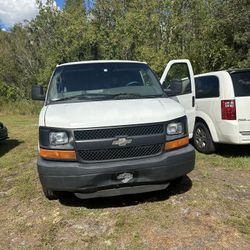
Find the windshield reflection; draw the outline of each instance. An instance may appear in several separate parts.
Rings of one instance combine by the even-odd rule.
[[[79,64],[60,66],[56,69],[52,78],[48,94],[48,102],[84,101],[102,100],[113,99],[129,99],[162,97],[164,94],[159,82],[150,68],[145,63],[82,63],[84,64]]]

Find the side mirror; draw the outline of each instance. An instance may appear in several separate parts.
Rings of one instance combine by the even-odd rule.
[[[167,89],[164,89],[164,90],[168,96],[174,96],[182,94],[182,89],[183,85],[181,80],[177,80],[175,79],[169,82],[171,83],[169,84]]]
[[[45,95],[43,87],[39,85],[34,85],[33,84],[31,93],[32,99],[33,100],[37,100],[44,101],[45,99]]]
[[[164,88],[164,92],[168,95],[166,96],[175,96],[175,94],[172,89],[168,88]]]

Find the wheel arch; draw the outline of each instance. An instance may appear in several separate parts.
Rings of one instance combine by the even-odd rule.
[[[218,142],[219,141],[217,133],[214,125],[210,117],[205,114],[199,113],[201,114],[197,114],[195,120],[195,125],[197,122],[201,122],[205,124],[209,131],[211,135],[212,139],[214,142]]]

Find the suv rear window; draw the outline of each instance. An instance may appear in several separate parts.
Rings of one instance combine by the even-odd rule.
[[[230,74],[232,79],[234,88],[235,96],[238,97],[246,96],[250,96],[250,71],[244,71],[240,72],[234,72]]]
[[[196,98],[198,99],[201,98],[210,98],[219,97],[219,80],[216,76],[212,76],[212,75],[210,76],[206,76],[196,77],[195,80]]]

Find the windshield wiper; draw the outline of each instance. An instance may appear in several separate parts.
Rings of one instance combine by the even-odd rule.
[[[57,102],[70,100],[79,99],[85,99],[89,100],[94,99],[96,100],[101,98],[100,97],[102,98],[103,97],[109,96],[111,95],[97,93],[93,94],[89,94],[85,93],[86,94],[83,94],[67,97],[62,98],[54,100],[50,100],[53,102]],[[91,97],[96,97],[94,98],[93,98]],[[95,98],[97,97],[99,98]]]
[[[111,97],[115,99],[117,98],[118,99],[123,98],[127,99],[126,98],[130,99],[128,98],[143,98],[143,96],[139,94],[131,93],[117,93],[119,94],[114,94],[110,95]]]
[[[164,94],[157,94],[153,95],[146,95],[143,97],[148,98],[155,98],[166,97],[166,95]]]
[[[153,98],[162,97],[166,96],[162,94],[158,95],[160,94],[154,95],[144,95],[133,93],[120,93],[118,94],[114,94],[111,96],[115,99],[123,99],[121,98],[127,99],[125,98],[129,99],[132,98],[130,99],[137,98]]]
[[[83,98],[90,99],[85,95],[87,94],[82,94],[80,95],[72,96],[68,97],[64,97],[59,99],[55,99],[53,100],[54,99],[50,100],[53,102],[58,102],[63,101],[76,99]]]
[[[77,99],[81,100],[81,99],[90,100],[94,100],[113,99],[132,99],[137,98],[135,99],[142,98],[153,98],[162,97],[166,96],[164,94],[156,95],[142,95],[134,93],[126,93],[110,94],[96,93],[92,93],[90,94],[87,93],[83,94],[67,97],[62,98],[54,100],[50,100],[53,102],[58,102]]]

